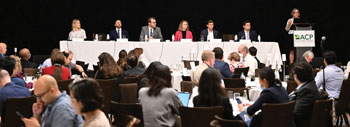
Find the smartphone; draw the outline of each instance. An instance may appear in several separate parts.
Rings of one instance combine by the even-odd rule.
[[[236,100],[238,104],[242,104],[241,100],[238,98],[236,98]]]
[[[27,118],[25,116],[20,113],[21,112],[16,111],[16,113],[19,117],[23,118]]]

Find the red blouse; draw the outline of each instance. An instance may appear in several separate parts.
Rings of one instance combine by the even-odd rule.
[[[71,79],[71,77],[69,69],[65,67],[61,66],[62,70],[61,74],[62,74],[61,80],[66,80]],[[56,65],[52,65],[54,66],[44,68],[42,71],[42,75],[48,74],[46,75],[52,75],[54,72]]]
[[[182,38],[182,31],[176,31],[174,39],[174,41],[180,41]],[[186,39],[192,39],[193,42],[193,36],[191,31],[187,30],[186,33]]]

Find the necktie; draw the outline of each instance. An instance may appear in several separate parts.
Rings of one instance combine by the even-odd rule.
[[[120,29],[118,29],[117,34],[117,38],[121,38],[120,35]]]
[[[150,33],[150,37],[153,37],[153,29],[151,29]]]

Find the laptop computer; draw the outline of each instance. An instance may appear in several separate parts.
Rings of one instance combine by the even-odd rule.
[[[191,94],[187,92],[178,92],[177,95],[184,106],[184,107],[188,107],[189,102],[190,98],[190,96]]]

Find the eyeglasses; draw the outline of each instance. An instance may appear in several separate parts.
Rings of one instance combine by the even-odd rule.
[[[156,22],[151,22],[152,24],[156,24]]]
[[[37,95],[33,95],[37,98],[40,98],[41,99],[44,95],[50,91],[50,89],[49,89],[45,92]]]

